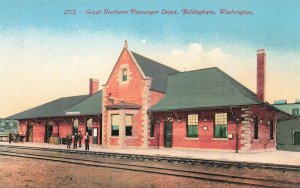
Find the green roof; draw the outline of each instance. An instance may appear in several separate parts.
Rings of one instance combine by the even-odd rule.
[[[89,95],[85,95],[66,97],[58,99],[36,107],[30,109],[8,117],[5,119],[17,119],[15,120],[28,119],[42,118],[55,117],[72,116],[83,115],[97,115],[102,113],[102,91],[98,91],[98,92],[90,96]]]
[[[275,107],[291,115],[293,115],[293,109],[298,109],[299,113],[300,113],[300,104],[298,103],[291,103],[289,104],[274,104]],[[300,114],[298,114],[298,115],[295,116],[299,116]]]
[[[206,108],[217,107],[238,106],[249,105],[262,104],[263,102],[257,98],[256,94],[254,93],[221,70],[215,67],[203,69],[192,71],[179,73],[168,76],[167,89],[166,96],[155,105],[148,110],[151,111],[163,111],[174,110],[187,109]]]
[[[155,61],[143,56],[131,51],[132,54],[140,67],[145,75],[145,76],[150,77],[152,78],[152,82],[151,87],[150,89],[161,92],[165,93],[166,92],[167,78],[169,74],[178,73],[179,73],[179,71],[170,67],[167,66],[159,63]]]
[[[72,106],[87,98],[89,96],[87,95],[82,95],[80,96],[74,96],[61,98],[47,103],[30,109],[19,113],[9,117],[6,117],[10,119],[10,118],[18,120],[23,119],[46,118],[44,117],[54,117],[65,116],[65,111]]]
[[[77,104],[66,110],[66,115],[97,115],[102,113],[102,91],[98,91],[98,92],[85,99]]]

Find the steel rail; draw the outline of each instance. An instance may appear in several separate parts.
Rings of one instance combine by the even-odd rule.
[[[169,168],[163,168],[150,166],[132,165],[122,163],[118,163],[104,162],[94,160],[84,159],[84,162],[98,163],[96,164],[100,167],[107,167],[107,165],[116,165],[115,169],[131,170],[133,169],[124,168],[123,166],[139,168],[144,168],[154,170],[170,171],[173,172],[186,173],[198,175],[210,176],[221,178],[226,178],[235,179],[228,182],[232,183],[245,184],[245,183],[246,182],[235,181],[235,180],[258,181],[260,182],[271,183],[271,185],[261,184],[246,183],[247,185],[263,186],[278,187],[282,187],[283,183],[284,186],[288,185],[297,187],[300,185],[299,184],[292,182],[274,180],[270,180],[258,178],[245,177],[239,176],[235,176],[220,174],[216,174],[201,172],[191,171],[181,170]],[[41,155],[15,152],[1,150],[0,156],[3,152],[12,154],[13,155],[23,155],[21,156],[27,155],[34,156],[34,158],[45,158],[53,160],[60,162],[69,162],[71,161],[66,161],[64,160],[80,161],[81,164],[83,159],[82,159],[66,157],[62,157],[45,155]],[[213,178],[209,178],[207,179],[212,179],[214,181],[223,181],[219,179]],[[173,175],[169,173],[164,173],[158,172],[158,174]],[[150,170],[143,170],[140,172],[148,172]],[[206,180],[204,176],[199,179],[203,179]],[[281,184],[281,185],[276,186],[275,183],[277,184]],[[189,177],[190,176],[182,175],[185,177]],[[175,176],[183,176],[178,174]],[[109,168],[115,168],[110,166]],[[223,180],[227,182],[228,180]],[[59,160],[63,160],[64,161],[59,161]],[[151,173],[154,173],[153,170]],[[99,166],[99,164],[103,164],[101,165]],[[195,178],[197,177],[192,176]]]
[[[222,183],[234,184],[251,186],[262,187],[281,187],[283,186],[278,186],[270,185],[255,183],[250,183],[242,182],[234,180],[229,180],[221,179],[210,177],[204,177],[188,175],[178,174],[167,172],[163,172],[147,170],[139,169],[129,168],[114,166],[109,166],[107,165],[90,163],[86,161],[70,160],[65,160],[54,157],[41,157],[33,155],[25,154],[18,154],[8,153],[4,151],[0,151],[0,155],[15,157],[28,158],[32,159],[50,161],[55,162],[59,162],[86,166],[97,167],[113,169],[120,170],[124,170],[138,172],[148,173],[155,174],[172,176],[184,178],[188,178],[193,179],[210,181]]]
[[[300,172],[300,166],[294,165],[285,165],[279,164],[261,163],[245,162],[227,161],[215,160],[201,159],[197,159],[177,157],[146,155],[131,154],[123,153],[101,152],[90,151],[72,150],[64,149],[46,148],[38,147],[16,146],[0,145],[0,147],[15,148],[33,150],[52,151],[66,153],[71,153],[76,154],[74,153],[85,154],[94,155],[106,157],[110,157],[128,159],[132,159],[150,161],[159,161],[174,162],[186,164],[200,164],[214,166],[223,166],[227,167],[230,166],[240,168],[253,168],[268,169],[286,171],[291,171]]]

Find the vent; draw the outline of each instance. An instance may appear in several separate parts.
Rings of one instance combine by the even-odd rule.
[[[287,101],[285,100],[275,100],[274,103],[276,105],[283,104],[287,104]],[[300,102],[300,101],[299,100],[299,102]]]

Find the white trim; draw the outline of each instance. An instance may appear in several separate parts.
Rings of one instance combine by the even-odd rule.
[[[185,140],[192,140],[190,141],[195,140],[200,140],[199,137],[185,137]]]
[[[138,139],[138,137],[136,136],[125,136],[122,138],[129,139]]]
[[[212,138],[212,140],[219,141],[229,141],[229,139],[227,138]]]

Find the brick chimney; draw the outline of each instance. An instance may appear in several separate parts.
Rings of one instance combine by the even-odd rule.
[[[89,89],[89,95],[93,95],[95,93],[99,90],[99,80],[97,79],[90,78],[92,79],[89,79],[90,84]]]
[[[266,50],[264,49],[260,49],[258,50],[257,51],[257,96],[260,100],[265,101],[265,92],[266,74]]]

